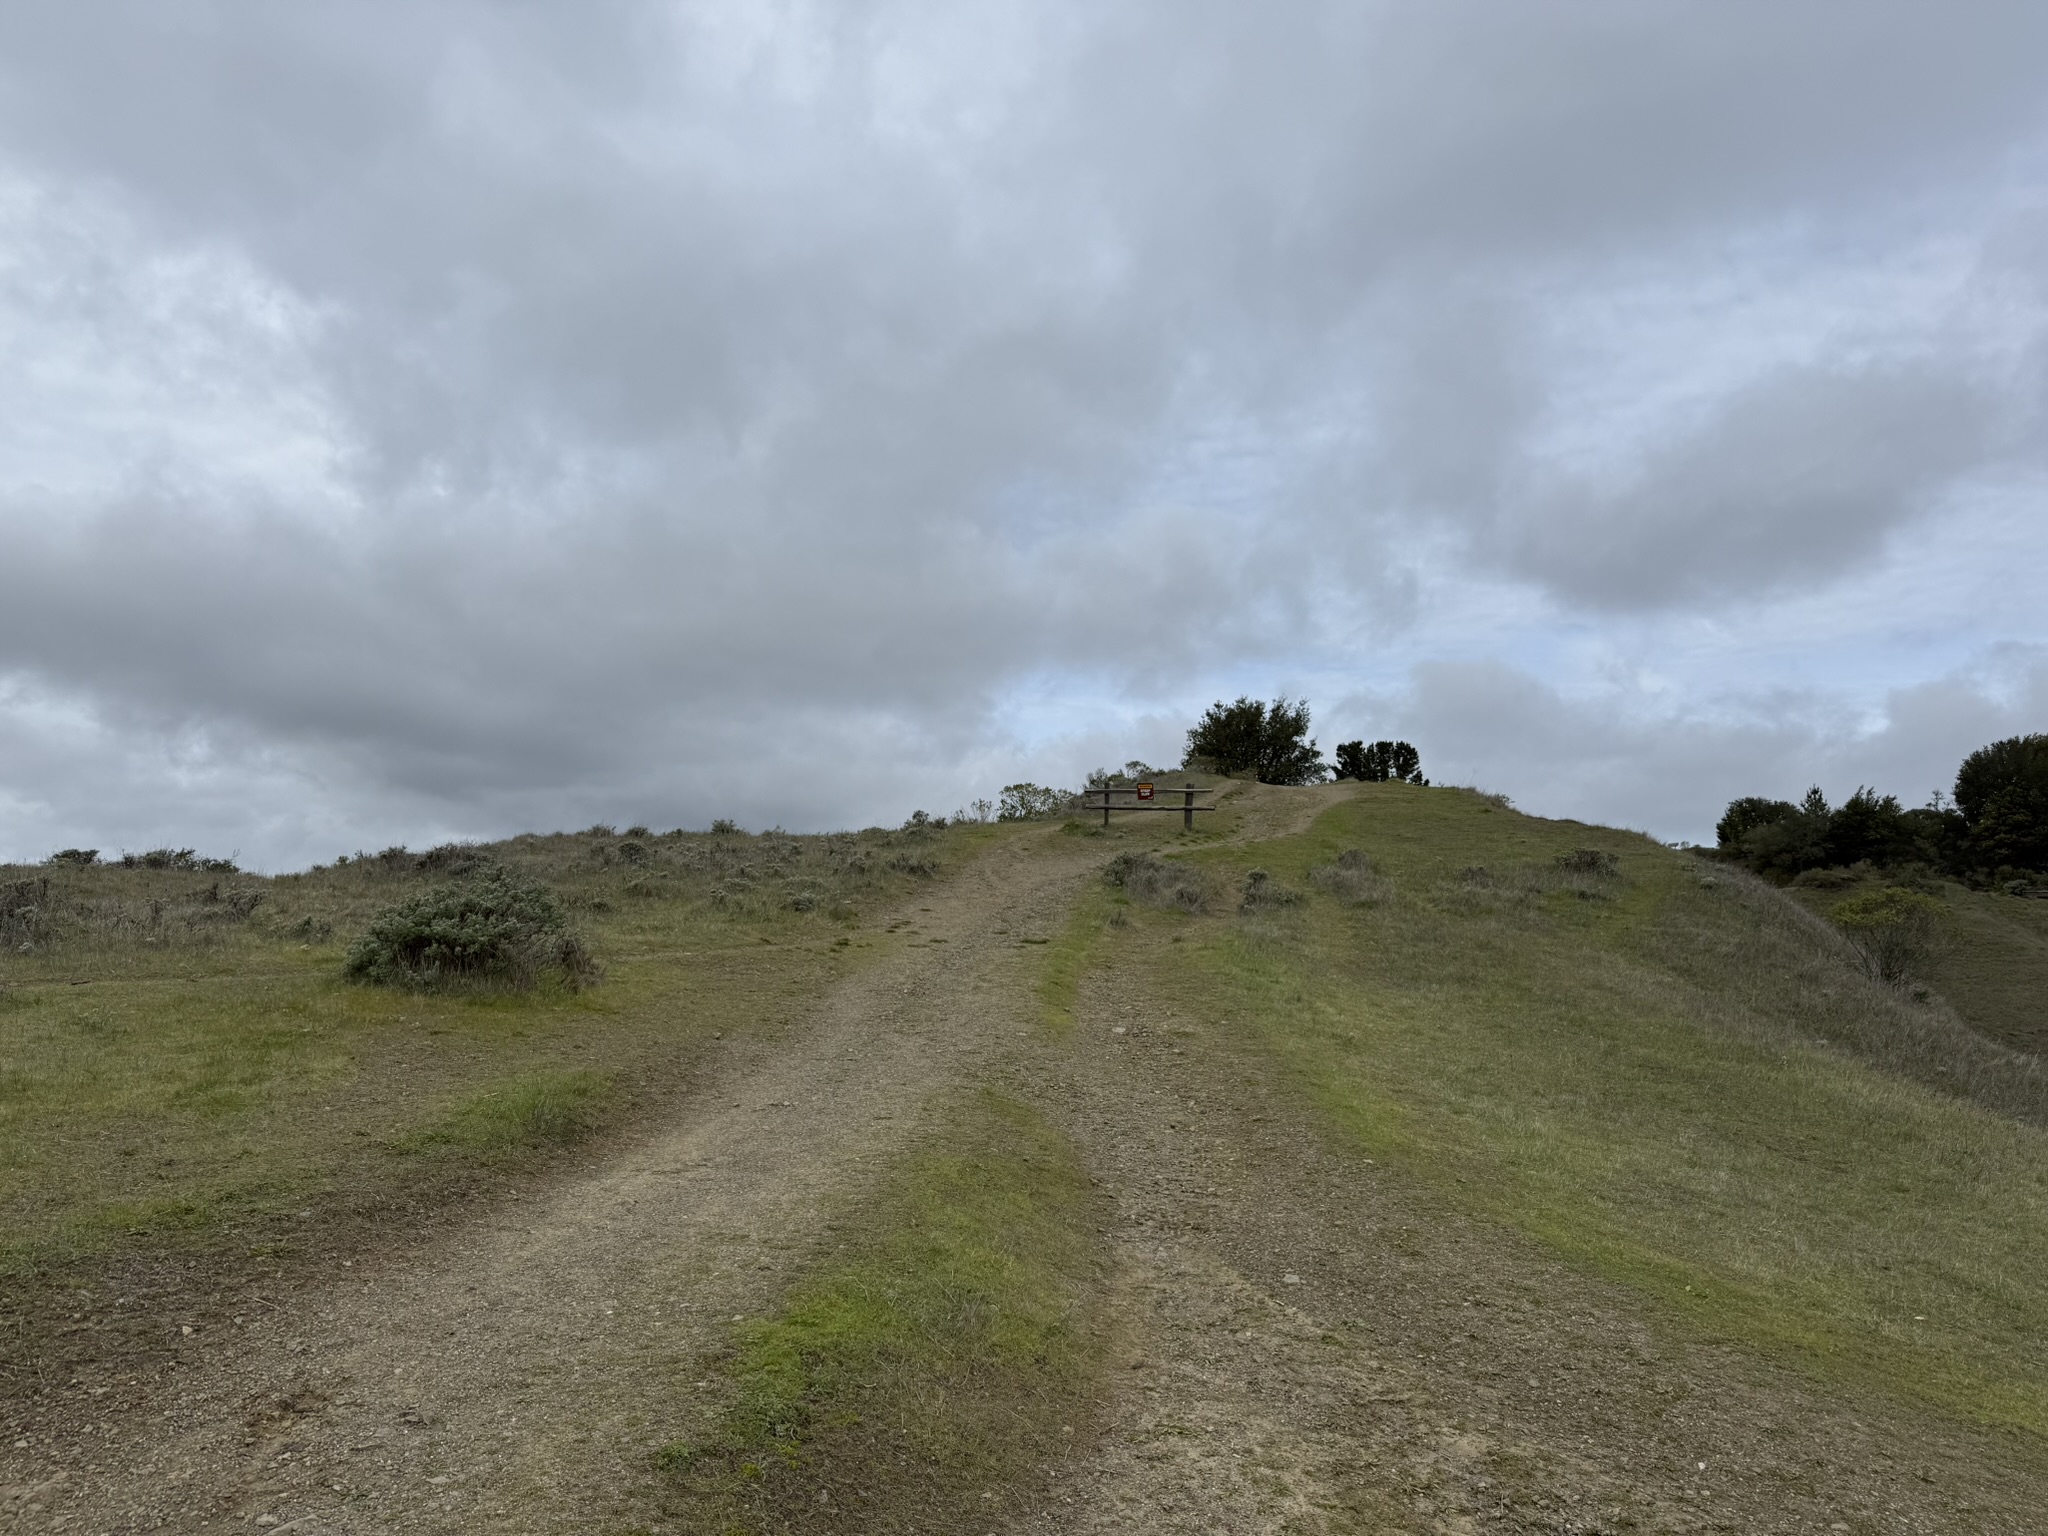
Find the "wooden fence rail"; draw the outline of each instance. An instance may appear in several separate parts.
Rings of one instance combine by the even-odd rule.
[[[1087,789],[1082,792],[1085,810],[1101,809],[1105,828],[1109,825],[1111,811],[1181,811],[1185,830],[1193,830],[1195,813],[1215,811],[1217,806],[1197,803],[1197,796],[1211,795],[1217,792],[1189,784],[1180,787],[1160,786],[1148,782],[1125,786],[1106,786]],[[1131,796],[1131,803],[1117,803],[1116,796]],[[1178,797],[1178,803],[1162,803],[1163,797]]]

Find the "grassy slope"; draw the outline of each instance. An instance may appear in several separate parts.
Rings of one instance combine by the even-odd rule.
[[[686,1080],[715,1033],[774,1027],[829,983],[896,940],[863,922],[859,910],[897,901],[988,833],[964,828],[936,838],[654,838],[623,860],[618,837],[600,834],[518,839],[489,851],[560,889],[609,971],[604,985],[577,995],[553,989],[517,996],[419,996],[340,982],[341,953],[372,912],[438,875],[385,859],[270,880],[237,875],[228,885],[263,895],[251,921],[220,924],[213,875],[110,869],[55,872],[53,908],[75,916],[36,951],[0,956],[0,1276],[94,1288],[98,1274],[165,1255],[280,1253],[312,1245],[328,1222],[359,1223],[385,1206],[416,1211],[659,1100]]]
[[[1794,967],[1755,933],[1755,913],[1686,858],[1630,834],[1526,818],[1467,793],[1375,785],[1326,815],[1303,837],[1207,856],[1220,883],[1255,861],[1294,887],[1346,846],[1368,849],[1398,888],[1394,902],[1349,909],[1323,896],[1259,920],[1148,915],[1141,926],[1185,934],[1182,947],[1132,944],[1125,954],[1181,1005],[1278,1051],[1334,1125],[1380,1155],[1404,1160],[1458,1202],[1516,1225],[1578,1261],[1648,1293],[1701,1328],[1748,1341],[1821,1372],[1937,1401],[1986,1419],[2048,1431],[2048,1134],[1884,1073],[1814,1041],[1810,1025],[1885,1005],[1851,968]],[[1513,875],[1581,845],[1617,852],[1624,877],[1604,900],[1524,887]],[[1459,878],[1475,864],[1494,871],[1489,882]]]
[[[1975,890],[1944,881],[1938,891],[1949,912],[1938,944],[1919,969],[1965,1021],[1989,1037],[2023,1051],[2048,1055],[2048,901]],[[1823,917],[1841,900],[1888,883],[1880,873],[1836,889],[1790,889],[1789,894]]]
[[[721,1368],[729,1387],[714,1417],[660,1455],[676,1508],[693,1529],[745,1532],[816,1529],[822,1505],[833,1529],[956,1530],[992,1518],[1019,1492],[1023,1476],[1063,1450],[1086,1414],[1097,1367],[1105,1272],[1090,1181],[1071,1147],[1025,1105],[986,1092],[957,1107],[941,1131],[841,1225],[857,1235],[796,1288],[777,1315],[745,1326]]]

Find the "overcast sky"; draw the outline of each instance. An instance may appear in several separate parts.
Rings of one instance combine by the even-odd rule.
[[[1098,763],[1177,760],[1186,725],[1214,697],[1305,695],[1321,740],[1406,736],[1434,779],[1504,791],[1525,808],[1703,840],[1729,797],[1877,784],[1919,804],[1984,740],[2048,726],[2048,7],[2035,0],[1647,0],[809,4],[116,4],[0,5],[0,857],[187,844],[276,870],[366,847],[609,822],[823,829],[946,811],[1017,778],[1072,784]]]

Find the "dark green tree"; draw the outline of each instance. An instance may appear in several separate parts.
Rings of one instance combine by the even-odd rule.
[[[1267,704],[1243,696],[1233,703],[1215,702],[1187,736],[1186,763],[1234,776],[1251,775],[1264,784],[1293,785],[1321,782],[1327,771],[1314,741],[1309,738],[1310,712],[1306,701],[1290,701],[1284,695]]]
[[[1972,753],[1960,766],[1953,796],[1963,819],[1968,861],[1980,869],[2017,868],[2048,871],[2048,734],[2036,734],[1994,742]]]
[[[1731,802],[1716,827],[1717,842],[1722,851],[1739,852],[1746,835],[1755,828],[1781,821],[1798,813],[1800,808],[1790,802],[1746,795]]]
[[[1752,823],[1740,836],[1736,848],[1743,861],[1757,872],[1788,879],[1808,869],[1826,867],[1830,862],[1830,836],[1833,814],[1821,789],[1812,787],[1798,805],[1786,807],[1784,814]]]
[[[1428,783],[1421,772],[1419,751],[1411,744],[1404,741],[1381,740],[1368,745],[1363,740],[1339,744],[1336,750],[1337,778],[1356,779],[1365,782],[1408,782],[1420,785]]]
[[[1914,840],[1896,796],[1879,794],[1876,790],[1861,786],[1830,814],[1826,840],[1828,863],[1843,866],[1865,861],[1888,865],[1907,861],[1915,856]]]

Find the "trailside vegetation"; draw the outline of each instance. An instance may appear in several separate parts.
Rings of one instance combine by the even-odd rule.
[[[495,864],[465,878],[443,884],[396,903],[378,914],[348,952],[344,971],[350,980],[421,990],[470,987],[528,989],[552,974],[574,989],[596,980],[597,967],[584,940],[571,928],[561,904],[545,886],[518,878]]]

